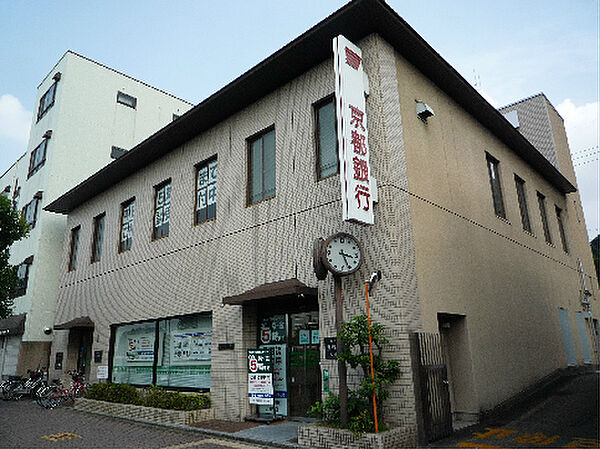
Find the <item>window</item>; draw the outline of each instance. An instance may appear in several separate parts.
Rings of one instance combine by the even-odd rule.
[[[174,121],[178,119],[178,117],[179,119],[181,115],[173,113],[172,116],[172,121]]]
[[[93,263],[101,260],[102,253],[103,237],[105,217],[105,213],[103,213],[94,218],[93,223],[92,251],[91,260],[92,264]]]
[[[155,384],[164,387],[178,388],[194,390],[205,390],[210,388],[211,380],[212,318],[210,312],[173,318],[165,318],[139,323],[117,325],[112,327],[111,331],[112,366],[110,376],[112,382],[139,385]]]
[[[68,271],[72,271],[76,269],[77,258],[77,254],[79,241],[80,229],[80,225],[71,230],[70,247],[69,260]]]
[[[29,169],[28,174],[28,178],[32,176],[44,165],[46,158],[46,151],[49,138],[44,138],[40,144],[32,151],[30,158]]]
[[[14,189],[12,200],[13,208],[14,210],[18,210],[18,205],[20,194],[21,187],[18,184],[18,179],[16,179]]]
[[[117,96],[117,103],[123,104],[123,105],[136,109],[137,102],[136,98],[130,95],[124,93],[120,91],[118,91]]]
[[[248,204],[254,204],[264,200],[275,196],[276,189],[275,174],[276,172],[275,131],[272,127],[271,129],[249,140],[248,153]]]
[[[7,185],[3,191],[2,191],[1,195],[6,197],[6,198],[10,199],[10,195],[11,187],[9,184],[8,187]]]
[[[121,157],[127,153],[127,150],[124,149],[119,147],[113,146],[112,145],[111,150],[110,157],[113,159],[117,159]]]
[[[506,215],[503,200],[500,180],[499,173],[499,162],[494,158],[488,154],[486,156],[493,201],[495,214],[500,217],[505,219]]]
[[[57,73],[53,78],[54,82],[41,98],[40,101],[38,111],[37,118],[38,122],[53,105],[55,101],[55,97],[57,85],[60,78],[60,73]]]
[[[169,233],[170,206],[171,198],[171,181],[169,180],[155,188],[155,209],[154,218],[153,239],[158,239],[168,235]]]
[[[545,239],[547,243],[552,244],[552,241],[548,221],[545,204],[545,196],[539,192],[537,192],[538,204],[539,205],[540,213]]]
[[[337,144],[336,125],[336,116],[334,99],[330,98],[315,105],[316,129],[317,159],[317,169],[318,179],[322,179],[335,174],[339,172],[339,161]]]
[[[525,191],[525,181],[516,175],[515,176],[515,182],[522,223],[523,229],[524,230],[530,233],[532,232],[527,203]]]
[[[129,200],[121,205],[121,226],[119,248],[119,252],[123,252],[130,249],[132,244],[133,226],[134,212],[135,198]]]
[[[39,204],[41,201],[42,196],[42,192],[37,192],[32,201],[25,205],[22,209],[22,215],[25,220],[29,226],[33,229],[37,221],[38,209]]]
[[[17,266],[17,274],[18,282],[16,288],[11,296],[15,298],[26,294],[30,267],[33,261],[33,256],[30,256]]]
[[[195,218],[195,225],[216,217],[216,187],[217,165],[217,159],[215,158],[198,165],[196,171],[196,195]]]
[[[566,239],[566,235],[564,227],[564,225],[562,217],[562,209],[561,209],[557,206],[555,206],[555,210],[558,223],[560,236],[563,249],[565,253],[568,253],[568,248]]]

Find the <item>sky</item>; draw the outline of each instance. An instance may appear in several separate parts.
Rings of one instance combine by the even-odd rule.
[[[0,175],[26,150],[37,86],[66,50],[72,50],[115,69],[196,104],[224,86],[345,4],[343,0],[225,0],[219,1],[105,0],[98,2],[47,0],[0,0]],[[599,89],[599,0],[540,0],[466,1],[430,0],[424,1],[388,0],[388,4],[496,108],[541,92],[545,94],[564,118],[590,239],[600,234]]]

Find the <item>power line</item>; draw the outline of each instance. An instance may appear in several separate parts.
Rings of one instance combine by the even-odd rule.
[[[590,163],[597,162],[598,160],[598,155],[597,155],[592,159],[587,161],[583,161],[575,164],[572,166],[577,167],[582,166]]]
[[[571,153],[572,156],[580,153],[584,153],[592,151],[598,151],[599,145],[596,145],[591,147],[579,150],[573,151]]]

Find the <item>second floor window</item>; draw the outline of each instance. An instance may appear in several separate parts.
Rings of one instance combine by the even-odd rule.
[[[91,263],[96,262],[101,260],[102,254],[103,238],[105,218],[105,213],[103,213],[94,218],[93,225],[92,248]]]
[[[195,225],[216,217],[216,187],[217,165],[217,159],[214,158],[197,166],[196,175],[196,197],[195,220]]]
[[[317,159],[317,171],[318,179],[322,179],[335,174],[339,172],[339,163],[336,128],[335,105],[333,98],[315,105],[316,131]]]
[[[495,214],[500,217],[506,219],[506,214],[503,199],[501,186],[499,174],[499,162],[494,158],[488,154],[486,155],[490,184],[491,188],[494,207]]]
[[[523,230],[524,230],[530,233],[532,232],[527,203],[525,191],[525,181],[515,175],[515,182],[522,223]]]
[[[121,226],[119,248],[119,253],[130,249],[132,244],[133,229],[134,209],[135,201],[136,200],[132,199],[122,204],[121,221]]]
[[[169,180],[155,188],[155,209],[154,218],[153,239],[158,239],[168,235],[169,233],[170,208],[171,198],[171,181]]]
[[[16,288],[13,293],[11,297],[18,297],[26,294],[30,267],[33,261],[33,256],[31,256],[22,263],[17,266],[17,275],[18,281]]]
[[[28,173],[28,177],[30,177],[34,174],[44,165],[46,158],[46,151],[48,143],[48,139],[44,138],[42,142],[32,151],[30,158],[29,168]]]
[[[275,131],[273,128],[253,138],[248,141],[248,204],[253,204],[274,197],[276,192],[276,162],[275,139]]]
[[[537,192],[538,203],[539,207],[543,230],[546,242],[549,244],[552,244],[552,240],[550,232],[548,220],[545,203],[545,196],[539,192]]]
[[[41,98],[40,101],[38,111],[37,118],[38,122],[53,105],[55,101],[56,90],[58,82],[60,78],[58,72],[54,77],[54,82]]]
[[[77,254],[79,242],[80,226],[77,226],[71,230],[70,249],[69,256],[69,260],[68,271],[72,271],[76,269],[77,259]]]
[[[565,230],[563,220],[562,208],[561,210],[558,206],[555,206],[555,211],[557,219],[559,230],[562,246],[565,253],[568,253],[568,247],[567,243]]]
[[[30,227],[34,228],[36,224],[38,216],[38,208],[41,201],[41,192],[38,192],[31,201],[22,208],[22,215],[25,220]]]

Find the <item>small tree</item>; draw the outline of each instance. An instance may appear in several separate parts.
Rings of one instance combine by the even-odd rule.
[[[386,386],[396,380],[400,372],[399,362],[394,360],[384,361],[381,357],[382,346],[390,342],[384,335],[384,326],[371,322],[371,335],[373,351],[374,378],[371,377],[371,366],[369,348],[369,335],[367,315],[359,315],[342,324],[342,330],[338,336],[342,341],[345,349],[343,353],[338,355],[338,359],[344,361],[354,369],[360,368],[364,378],[356,392],[358,396],[368,401],[368,413],[371,423],[370,427],[374,427],[373,391],[375,391],[376,402],[381,405],[389,396]],[[383,407],[378,414],[378,424],[383,425]]]
[[[378,407],[378,424],[381,429],[386,429],[383,420],[383,403],[389,396],[389,392],[384,388],[396,380],[400,373],[399,362],[392,360],[384,361],[381,357],[382,346],[388,343],[387,338],[383,335],[384,327],[375,323],[371,323],[371,332],[373,351],[374,380],[371,376],[370,363],[368,325],[366,315],[358,315],[348,322],[342,323],[342,330],[337,336],[343,342],[345,350],[337,358],[354,368],[361,368],[363,379],[358,389],[349,392],[348,407],[349,427],[355,434],[374,431],[373,392],[374,390]],[[330,393],[328,398],[322,402],[317,402],[309,411],[309,415],[323,419],[328,425],[340,427],[340,407],[338,397]]]
[[[15,242],[27,236],[29,231],[29,227],[19,212],[14,209],[10,200],[5,195],[0,195],[0,318],[4,318],[10,315],[13,303],[12,299],[12,295],[18,285],[17,268],[9,264],[9,248]]]

